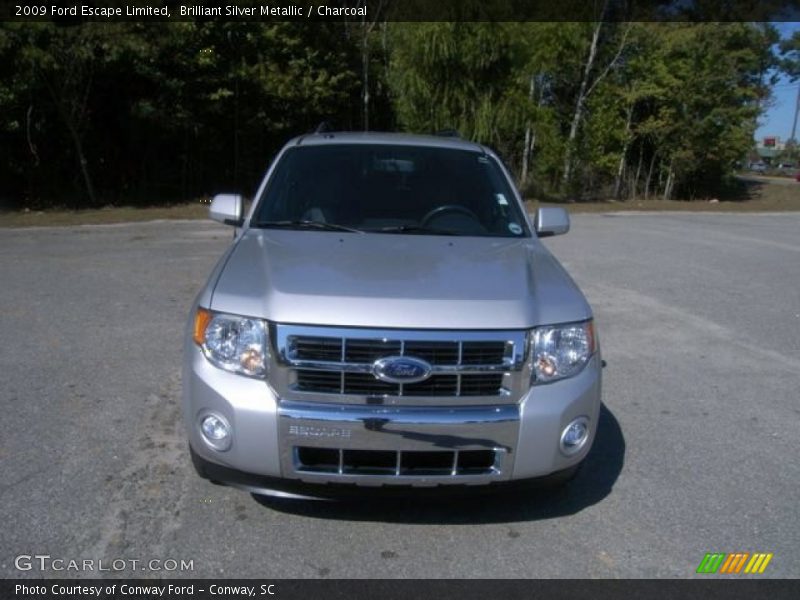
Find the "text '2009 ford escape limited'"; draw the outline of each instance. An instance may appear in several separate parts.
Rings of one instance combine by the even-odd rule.
[[[236,227],[237,234],[195,301],[187,328],[183,374],[183,411],[194,465],[201,476],[257,493],[310,498],[369,487],[414,492],[419,488],[466,489],[532,479],[567,481],[592,447],[600,412],[601,360],[591,309],[580,290],[538,238],[568,232],[570,222],[564,209],[541,208],[532,224],[507,170],[491,149],[453,137],[365,133],[319,133],[292,139],[273,161],[246,216],[240,195],[216,195],[209,210],[211,218]]]

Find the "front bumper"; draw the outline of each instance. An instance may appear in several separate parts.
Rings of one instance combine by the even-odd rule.
[[[183,376],[183,413],[191,447],[197,459],[218,467],[215,479],[257,491],[260,486],[251,482],[282,480],[291,483],[383,487],[421,487],[486,485],[541,477],[566,470],[583,461],[593,442],[599,415],[601,391],[601,362],[599,353],[573,378],[531,388],[519,403],[487,406],[426,407],[289,402],[279,399],[268,383],[222,371],[209,363],[196,346],[187,339]],[[226,419],[234,434],[230,449],[220,452],[207,445],[199,429],[200,416],[214,411]],[[589,423],[589,438],[580,451],[568,457],[558,448],[562,430],[577,417],[585,417]],[[452,459],[452,469],[438,463],[432,469],[406,469],[405,457],[445,456]],[[322,449],[334,456],[333,464],[311,469],[300,460],[302,449]],[[349,468],[347,457],[359,454],[353,451],[369,451],[381,456],[381,468]],[[492,451],[494,459],[477,469],[460,469],[459,456]]]
[[[431,501],[496,494],[520,493],[557,487],[573,478],[581,465],[575,465],[567,469],[542,477],[503,481],[494,481],[484,485],[443,485],[432,487],[421,487],[408,485],[374,486],[365,487],[354,483],[334,483],[320,484],[291,479],[265,476],[244,472],[202,459],[190,446],[190,452],[196,471],[203,477],[215,483],[227,485],[251,493],[280,499],[303,500],[366,500],[423,499]]]

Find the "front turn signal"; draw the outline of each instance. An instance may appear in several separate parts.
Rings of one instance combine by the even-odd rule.
[[[211,311],[198,307],[195,316],[193,331],[193,339],[196,344],[201,345],[205,342],[205,331],[212,319],[212,315]]]

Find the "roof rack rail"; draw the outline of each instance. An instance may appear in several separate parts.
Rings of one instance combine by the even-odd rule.
[[[462,137],[460,133],[457,129],[453,128],[447,128],[437,131],[433,134],[440,137],[449,137],[460,138]]]
[[[333,131],[333,127],[329,121],[321,121],[314,131],[315,134],[328,133]]]

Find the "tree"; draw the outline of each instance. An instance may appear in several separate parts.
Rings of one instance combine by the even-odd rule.
[[[330,120],[342,128],[392,128],[427,133],[454,127],[465,137],[494,147],[513,170],[521,187],[541,197],[691,197],[714,192],[751,145],[757,117],[767,105],[775,64],[776,30],[766,24],[730,23],[511,22],[491,19],[424,23],[379,21],[371,11],[369,21],[305,23],[301,22],[194,21],[139,23],[0,23],[0,120],[3,191],[16,204],[61,204],[70,196],[75,207],[112,202],[161,202],[256,186],[269,157],[288,137],[313,130],[320,121]],[[461,17],[511,9],[514,3],[467,1],[451,6]],[[798,80],[797,35],[783,43],[780,68]]]
[[[520,96],[514,83],[515,40],[510,35],[512,28],[502,23],[392,23],[389,79],[400,124],[411,131],[430,132],[455,127],[467,138],[503,146],[508,142],[512,130],[521,125]]]
[[[791,82],[796,82],[800,81],[800,31],[795,31],[791,37],[782,41],[780,45],[781,59],[779,64]],[[795,145],[797,140],[796,135],[798,116],[800,112],[800,86],[798,86],[798,91],[792,129],[790,139]]]
[[[521,23],[516,34],[519,38],[521,55],[517,85],[523,88],[527,87],[527,102],[525,106],[525,127],[522,145],[519,180],[522,187],[529,185],[531,165],[539,145],[539,154],[543,159],[549,155],[560,156],[562,151],[560,137],[555,130],[557,126],[557,117],[553,94],[554,80],[558,73],[565,73],[569,64],[570,44],[566,43],[568,38],[574,39],[574,24],[569,29],[566,23]],[[555,166],[552,160],[538,160],[538,175],[543,175]]]
[[[102,59],[100,53],[106,28],[93,22],[81,27],[71,26],[58,26],[53,23],[37,23],[14,29],[14,33],[24,38],[20,58],[25,66],[44,87],[61,121],[67,130],[84,184],[89,205],[94,207],[98,204],[83,141],[89,114],[89,99],[92,89],[97,61]]]
[[[663,198],[671,198],[679,187],[689,198],[714,187],[751,145],[758,109],[758,99],[763,93],[760,87],[760,60],[768,42],[756,27],[743,23],[720,24],[672,24],[664,27],[658,48],[653,51],[657,64],[652,71],[652,83],[660,89],[640,127],[641,132],[649,135],[657,161]]]
[[[575,99],[575,105],[568,135],[564,162],[563,181],[565,187],[569,184],[572,172],[576,140],[587,100],[598,84],[602,82],[612,68],[616,66],[625,47],[628,33],[627,29],[621,37],[616,52],[601,71],[593,76],[593,72],[598,54],[600,42],[600,35],[604,27],[603,19],[607,9],[608,1],[603,3],[598,22],[594,24],[591,38],[578,92]]]
[[[369,11],[370,18],[365,14],[359,22],[353,23],[345,22],[349,36],[351,29],[357,38],[360,51],[361,75],[361,128],[365,131],[370,130],[370,113],[371,87],[370,74],[372,70],[372,63],[374,40],[376,32],[384,33],[386,22],[380,20],[386,7],[391,0],[378,0]],[[366,5],[366,0],[359,0],[355,6],[359,7]]]

